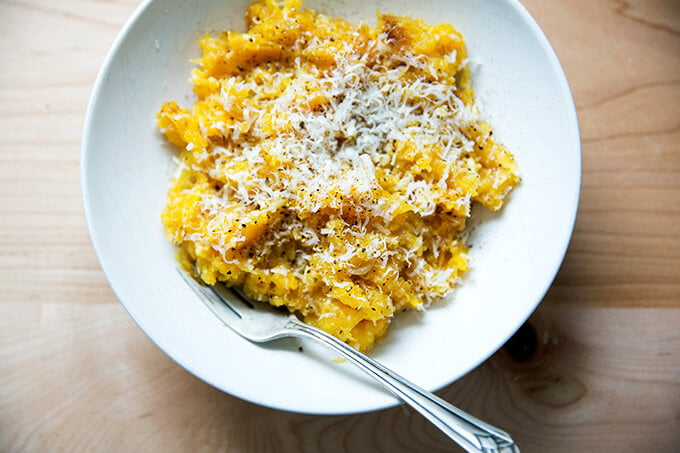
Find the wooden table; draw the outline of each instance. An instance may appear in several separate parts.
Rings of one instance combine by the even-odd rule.
[[[449,451],[453,446],[419,416],[402,407],[363,415],[322,417],[287,413],[259,407],[226,395],[191,376],[156,348],[130,319],[112,293],[93,253],[84,221],[79,182],[79,146],[86,104],[99,66],[119,29],[138,4],[138,0],[0,0],[0,139],[0,451],[352,451]],[[524,452],[679,452],[680,440],[680,3],[676,0],[526,0],[526,5],[552,42],[566,70],[578,109],[583,145],[583,181],[581,203],[571,247],[557,279],[517,345],[502,350],[469,375],[440,392],[444,398],[514,434]],[[536,349],[531,353],[531,330],[536,331]]]

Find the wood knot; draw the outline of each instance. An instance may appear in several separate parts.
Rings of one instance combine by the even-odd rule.
[[[586,389],[579,381],[563,371],[560,359],[565,342],[561,341],[554,325],[544,316],[539,311],[517,331],[506,343],[497,357],[496,364],[503,368],[512,381],[516,383],[524,394],[536,402],[554,408],[561,408],[574,404],[586,395]]]
[[[525,322],[518,330],[506,343],[503,348],[512,360],[522,363],[528,361],[536,352],[538,343],[538,339],[536,331],[532,325],[528,322]]]

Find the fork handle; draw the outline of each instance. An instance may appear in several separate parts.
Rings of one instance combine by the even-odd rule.
[[[519,449],[507,433],[484,422],[468,414],[433,394],[421,388],[329,334],[321,330],[300,322],[292,317],[287,330],[295,336],[311,338],[316,340],[328,348],[338,353],[351,362],[401,400],[408,404],[432,423],[469,453],[511,453],[519,453]]]

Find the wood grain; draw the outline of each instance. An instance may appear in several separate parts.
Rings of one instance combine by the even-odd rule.
[[[666,28],[659,16],[677,17],[678,3],[670,0],[644,2],[590,1],[580,0],[558,5],[546,0],[525,2],[546,33],[561,60],[570,83],[577,108],[582,138],[583,174],[580,208],[571,245],[564,263],[549,295],[550,302],[597,306],[680,307],[680,140],[680,37]]]
[[[14,321],[0,332],[3,347],[0,365],[0,451],[225,451],[452,451],[451,443],[414,412],[402,407],[356,416],[314,416],[286,413],[249,404],[213,389],[181,369],[152,344],[116,305],[40,304],[2,304],[2,317],[12,316]],[[511,431],[526,452],[621,451],[672,451],[680,442],[680,388],[678,372],[680,368],[680,311],[663,309],[615,309],[546,305],[533,317],[539,340],[538,350],[529,360],[517,364],[504,351],[458,382],[439,393],[448,400]]]
[[[215,390],[177,366],[143,335],[116,301],[91,249],[84,219],[79,184],[79,149],[83,118],[94,78],[116,33],[138,4],[138,0],[0,0],[0,53],[4,70],[0,72],[0,290],[0,451],[351,451],[456,451],[444,437],[412,411],[401,407],[363,415],[326,417],[286,413],[252,405]],[[568,1],[530,0],[524,1],[555,47],[570,82],[579,115],[583,148],[583,181],[581,203],[571,246],[558,276],[526,332],[536,334],[518,338],[528,351],[521,361],[514,347],[501,351],[469,375],[439,393],[448,400],[512,432],[525,452],[623,451],[670,452],[680,451],[680,5],[676,0],[572,0]]]
[[[672,0],[650,2],[643,0],[635,0],[633,1],[620,1],[621,5],[620,12],[635,20],[639,20],[642,24],[680,35],[680,3]]]

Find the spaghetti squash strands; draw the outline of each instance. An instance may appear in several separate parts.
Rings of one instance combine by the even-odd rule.
[[[301,8],[300,1],[266,1],[253,2],[246,12],[247,33],[229,31],[200,39],[202,55],[190,77],[197,99],[190,109],[168,101],[158,115],[158,127],[181,151],[162,218],[169,238],[176,243],[207,284],[219,281],[242,287],[247,296],[298,312],[306,322],[326,330],[356,348],[366,351],[385,333],[394,314],[405,309],[421,309],[452,290],[468,268],[467,248],[460,237],[475,201],[493,210],[500,209],[508,192],[520,181],[513,156],[493,138],[491,126],[481,121],[470,86],[464,39],[450,24],[431,25],[406,17],[379,14],[377,25],[353,24]]]

